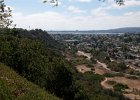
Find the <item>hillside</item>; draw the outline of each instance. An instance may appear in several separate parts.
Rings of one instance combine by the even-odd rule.
[[[63,45],[59,43],[59,42],[54,40],[47,32],[40,29],[30,30],[30,31],[22,29],[16,29],[16,35],[23,37],[23,36],[26,37],[33,39],[35,39],[39,40],[43,42],[47,45],[47,47],[54,49],[57,51],[62,49],[63,47]]]
[[[0,100],[59,100],[58,98],[50,94],[44,90],[40,88],[36,85],[28,81],[24,78],[22,77],[10,68],[7,66],[1,63],[0,64]]]
[[[46,46],[57,51],[58,51],[63,48],[63,45],[61,44],[57,41],[52,38],[47,32],[40,29],[30,30],[23,29],[19,28],[11,29],[13,30],[8,29],[4,29],[0,28],[0,33],[8,34],[12,35],[11,34],[17,37],[24,37],[29,38],[33,40],[37,40],[41,41],[46,44]]]
[[[0,31],[0,62],[5,64],[16,71],[19,75],[25,78],[29,81],[39,86],[54,95],[65,100],[71,100],[78,99],[85,96],[81,91],[82,89],[76,84],[73,74],[74,76],[71,66],[69,62],[67,62],[61,54],[61,51],[48,45],[48,44],[52,43],[53,46],[57,46],[56,42],[45,32],[46,36],[48,36],[46,41],[40,38],[44,38],[43,37],[43,31],[41,30],[33,30],[29,31],[21,29],[20,30],[14,29],[5,29],[7,30]],[[31,33],[33,34],[37,34],[34,36],[28,36],[23,33],[29,34]],[[49,40],[49,36],[50,38],[52,41]],[[37,35],[40,34],[39,36]]]
[[[0,31],[0,63],[3,63],[3,64],[1,64],[0,75],[1,80],[0,83],[1,88],[0,89],[1,96],[0,100],[6,99],[6,100],[10,99],[25,100],[42,100],[47,98],[47,100],[52,100],[56,98],[46,93],[48,91],[55,96],[63,99],[64,100],[119,100],[127,100],[124,96],[119,93],[112,91],[108,90],[104,90],[101,86],[100,83],[104,78],[104,76],[98,75],[91,73],[86,73],[82,75],[78,72],[77,72],[73,62],[74,61],[70,62],[64,59],[64,56],[61,55],[61,51],[52,47],[48,45],[51,42],[53,46],[57,46],[54,44],[56,43],[45,31],[45,33],[41,30],[33,30],[29,31],[21,29],[20,30],[14,29],[7,29],[9,30]],[[44,40],[43,39],[43,34],[45,34],[48,39]],[[13,74],[16,72],[10,72],[11,68],[19,74]],[[24,81],[27,80],[31,82],[27,83]],[[39,88],[41,88],[47,91],[46,92],[42,90]],[[8,66],[9,66],[9,68],[3,65],[4,64]],[[50,39],[48,38],[52,39],[52,42],[48,40]],[[37,85],[29,85],[33,83]],[[31,33],[35,35],[31,35],[31,34]],[[18,75],[18,77],[15,76]],[[49,42],[44,42],[47,41]]]

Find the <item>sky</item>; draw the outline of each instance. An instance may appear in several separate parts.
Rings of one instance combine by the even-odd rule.
[[[93,30],[106,29],[110,29],[124,27],[140,27],[140,0],[125,0],[125,5],[121,6],[117,5],[114,1],[115,0],[98,1],[100,0],[59,0],[58,6],[56,7],[48,3],[42,3],[42,0],[5,0],[5,4],[10,7],[11,7],[12,11],[14,24],[18,24],[17,25],[18,28],[22,28],[29,29],[29,27],[32,29],[37,29],[35,28],[46,30]]]

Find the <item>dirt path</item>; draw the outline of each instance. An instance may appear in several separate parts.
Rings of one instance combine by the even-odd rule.
[[[91,58],[91,53],[86,53],[82,51],[78,51],[77,54],[77,55],[81,56],[82,55],[87,57],[87,60],[90,60]]]
[[[128,90],[127,88],[123,94],[127,97],[133,100],[136,99],[134,98],[140,99],[140,80],[136,80],[130,79],[123,77],[113,77],[111,78],[105,78],[105,80],[101,82],[102,87],[108,89],[113,89],[113,85],[108,84],[107,81],[114,81],[118,83],[126,84],[129,88]]]
[[[113,86],[109,84],[107,84],[108,78],[105,78],[105,80],[101,82],[102,87],[106,89],[113,89]]]
[[[107,69],[107,65],[105,63],[101,63],[101,62],[97,60],[98,65],[99,64],[104,68],[108,70],[110,70],[108,67]]]
[[[102,75],[106,73],[110,73],[110,71],[109,71],[104,68],[100,66],[95,65],[94,70],[95,68],[95,73],[101,75]]]
[[[137,98],[138,99],[140,99],[140,80],[137,80],[129,79],[125,77],[112,77],[108,78],[106,77],[104,81],[101,82],[102,87],[108,89],[113,89],[113,85],[109,84],[108,85],[108,81],[116,81],[114,82],[119,83],[126,84],[129,88],[130,89],[126,89],[124,93],[122,94],[129,98],[133,100]],[[121,72],[116,72],[109,69],[106,64],[101,62],[97,60],[97,64],[94,65],[94,69],[96,70],[92,70],[92,68],[88,68],[87,66],[83,64],[84,65],[77,65],[76,68],[79,72],[84,73],[90,71],[95,72],[97,74],[104,75],[102,74],[108,73],[112,73],[116,74]],[[82,51],[79,51],[78,50],[77,55],[81,56],[82,55],[87,57],[87,60],[90,60],[91,59],[91,55],[90,53],[86,53]],[[132,75],[124,73],[125,76],[134,76],[138,77],[140,76]]]
[[[140,90],[140,80],[136,79],[138,80],[134,79],[136,80],[132,79],[129,79],[124,77],[110,77],[112,78],[107,78],[102,82],[105,83],[106,83],[108,81],[117,81],[115,82],[120,83],[128,85],[129,88],[131,89],[135,89]],[[104,84],[101,85],[105,87],[107,86]]]

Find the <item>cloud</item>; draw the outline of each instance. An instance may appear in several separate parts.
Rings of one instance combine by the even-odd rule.
[[[92,10],[91,9],[91,14],[96,17],[103,17],[108,15],[108,13],[106,11],[107,8],[100,7]]]
[[[128,12],[123,14],[126,16],[129,16],[134,14],[134,12]]]
[[[46,30],[76,30],[76,29],[80,30],[84,30],[101,29],[107,29],[119,27],[131,27],[131,26],[135,27],[139,27],[140,25],[140,11],[136,12],[126,13],[122,16],[114,16],[106,14],[105,13],[104,17],[95,16],[91,15],[87,16],[82,15],[84,16],[78,15],[80,16],[75,16],[67,15],[63,13],[51,12],[45,12],[33,14],[27,15],[22,14],[24,13],[14,13],[13,18],[14,21],[17,25],[17,27],[27,28],[27,30],[29,26],[34,29],[36,28],[40,28]]]
[[[69,11],[73,13],[85,13],[87,11],[79,9],[78,7],[70,6],[68,7],[68,11]]]

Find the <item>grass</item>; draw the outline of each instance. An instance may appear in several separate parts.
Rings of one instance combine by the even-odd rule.
[[[14,71],[12,69],[1,63],[0,64],[0,100],[58,100],[60,99],[56,97],[53,95],[48,93],[48,92],[43,89],[42,89],[38,86],[28,81],[24,78],[19,75]]]

